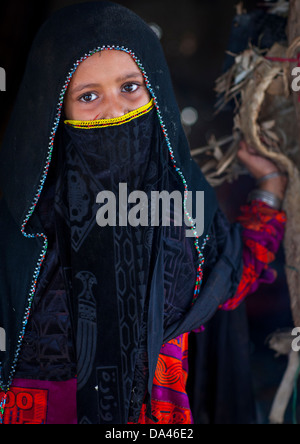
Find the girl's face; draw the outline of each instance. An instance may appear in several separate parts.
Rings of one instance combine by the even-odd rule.
[[[150,94],[146,87],[143,75],[130,55],[122,51],[116,50],[104,50],[91,56],[80,64],[71,81],[66,94],[64,107],[67,120],[96,120],[120,117],[138,108],[147,104],[150,100]]]

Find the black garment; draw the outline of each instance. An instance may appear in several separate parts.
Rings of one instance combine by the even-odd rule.
[[[56,170],[53,165],[49,172],[48,179],[43,192],[43,196],[36,208],[36,215],[47,234],[49,245],[47,255],[47,260],[43,263],[30,316],[22,344],[15,375],[16,378],[56,381],[65,381],[76,377],[77,370],[69,307],[59,251],[57,231],[55,225],[55,209],[54,204],[56,176]]]
[[[256,414],[250,358],[250,346],[247,315],[245,301],[234,311],[225,311],[219,310],[205,326],[205,331],[200,333],[192,333],[189,337],[189,375],[187,387],[187,391],[195,424],[252,424],[256,422]],[[216,264],[228,240],[232,238],[232,229],[234,225],[230,224],[222,211],[217,210],[211,229],[211,238],[207,245],[203,284],[205,289],[205,284]],[[240,271],[236,270],[231,277],[234,294],[240,281]]]
[[[0,177],[3,194],[0,213],[0,247],[2,255],[0,273],[0,324],[7,332],[7,351],[1,355],[1,371],[0,384],[2,389],[8,389],[13,380],[23,338],[33,304],[38,302],[36,286],[39,282],[41,267],[45,267],[55,246],[46,236],[45,225],[38,216],[37,207],[43,200],[54,156],[62,154],[55,151],[58,146],[57,130],[61,123],[61,110],[65,89],[80,60],[102,47],[113,47],[131,54],[144,74],[150,94],[154,97],[156,110],[152,116],[164,129],[164,135],[160,128],[159,147],[164,159],[168,158],[168,168],[171,164],[176,189],[183,190],[183,182],[196,195],[195,191],[204,191],[205,197],[204,231],[199,240],[200,247],[209,232],[218,207],[215,194],[190,156],[188,144],[181,125],[180,114],[175,99],[168,70],[159,41],[149,27],[136,15],[119,5],[107,2],[93,2],[73,6],[57,12],[41,29],[32,47],[23,81],[5,137],[0,160]],[[102,420],[112,423],[120,421],[125,422],[137,415],[143,393],[134,403],[134,411],[129,412],[130,388],[134,368],[134,378],[143,372],[143,352],[146,340],[148,374],[144,386],[150,392],[160,346],[165,342],[205,323],[213,316],[219,305],[234,294],[241,271],[241,227],[235,223],[195,304],[188,310],[184,302],[184,313],[171,318],[165,298],[165,273],[168,264],[161,248],[162,237],[160,227],[153,234],[156,248],[151,251],[151,262],[153,268],[149,270],[151,287],[147,310],[139,309],[137,325],[140,329],[138,360],[131,368],[131,379],[122,394],[124,400],[120,404],[120,410],[113,416]],[[104,306],[105,313],[99,313],[92,302],[89,317],[92,323],[91,338],[102,322],[117,321],[110,318],[109,306]],[[74,335],[84,312],[81,302],[73,307],[69,296],[70,321]],[[87,275],[77,274],[71,278],[65,274],[66,289],[78,279],[87,282]],[[60,257],[58,262],[66,271],[68,264],[64,264],[67,248],[60,248]],[[57,222],[57,240],[62,246],[61,235],[62,223]],[[83,417],[88,399],[79,406],[79,419]],[[137,349],[137,342],[129,344],[134,356]],[[108,291],[111,280],[103,282],[103,290]],[[165,173],[166,164],[158,160],[158,166]],[[111,261],[117,266],[116,257],[109,256]],[[105,374],[104,378],[113,378],[113,374]],[[136,255],[135,268],[139,266]],[[170,284],[171,293],[176,290]],[[100,421],[93,416],[92,421]]]

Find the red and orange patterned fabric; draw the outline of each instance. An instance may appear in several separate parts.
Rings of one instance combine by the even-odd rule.
[[[192,424],[192,419],[188,397],[186,391],[186,385],[188,374],[188,332],[173,340],[162,346],[160,353],[153,383],[152,400],[152,414],[157,419],[159,424]],[[146,416],[146,408],[144,404],[139,420],[139,424],[153,424],[155,423]]]
[[[3,417],[2,423],[6,425],[45,424],[77,424],[76,393],[77,382],[75,378],[71,380],[59,382],[22,379],[15,379],[13,385],[6,395],[0,391],[0,404],[5,395],[7,397]]]
[[[250,205],[241,206],[241,214],[237,220],[244,228],[243,235],[243,261],[244,267],[241,281],[234,297],[228,301],[220,308],[224,310],[233,310],[238,307],[245,297],[255,292],[261,283],[273,283],[277,277],[277,272],[268,265],[275,260],[275,255],[279,248],[284,236],[284,231],[286,223],[286,215],[284,211],[278,211],[273,209],[261,201],[255,201]]]

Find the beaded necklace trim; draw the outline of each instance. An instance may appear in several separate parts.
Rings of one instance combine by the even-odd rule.
[[[117,118],[105,119],[90,121],[66,120],[63,122],[67,125],[76,128],[84,129],[99,128],[108,127],[121,125],[129,122],[136,118],[146,114],[151,111],[154,107],[153,98],[148,104],[141,107],[122,116]]]
[[[56,115],[50,135],[49,140],[47,157],[42,176],[34,199],[22,224],[21,229],[22,234],[27,238],[43,238],[43,246],[34,273],[22,325],[22,329],[20,333],[11,371],[6,385],[2,382],[1,368],[0,364],[0,388],[5,394],[0,404],[0,424],[2,423],[4,410],[7,399],[7,393],[12,384],[24,335],[30,314],[40,272],[43,263],[45,259],[48,247],[48,239],[44,233],[28,234],[25,230],[27,224],[34,211],[39,200],[48,174],[53,152],[55,136],[60,122],[64,98],[72,77],[81,63],[94,54],[106,50],[119,50],[128,53],[136,63],[142,72],[146,86],[150,92],[167,145],[172,163],[174,168],[180,177],[184,186],[184,210],[191,227],[194,237],[194,244],[197,251],[199,260],[197,271],[197,276],[192,304],[196,301],[199,294],[203,278],[203,272],[202,268],[204,261],[203,251],[209,238],[208,234],[203,241],[202,246],[199,245],[199,237],[193,220],[187,209],[188,189],[187,183],[184,175],[180,168],[176,166],[176,161],[171,143],[165,126],[157,99],[146,72],[141,62],[131,50],[123,46],[108,45],[96,48],[83,56],[74,63],[68,74],[59,96]]]

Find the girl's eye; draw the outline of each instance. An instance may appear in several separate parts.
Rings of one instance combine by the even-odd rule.
[[[88,103],[92,102],[98,98],[98,96],[96,94],[92,93],[88,93],[84,94],[84,95],[80,97],[80,101],[85,102],[83,103]]]
[[[132,93],[136,91],[139,87],[139,85],[133,83],[129,83],[127,84],[123,87],[123,91],[127,92],[128,93]]]

